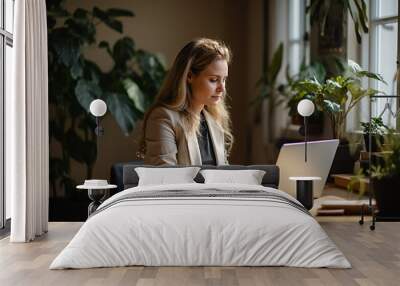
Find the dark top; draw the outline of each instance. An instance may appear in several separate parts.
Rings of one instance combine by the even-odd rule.
[[[211,138],[208,127],[207,122],[203,114],[204,113],[201,113],[200,120],[199,133],[197,137],[201,155],[202,165],[217,165],[214,151]]]

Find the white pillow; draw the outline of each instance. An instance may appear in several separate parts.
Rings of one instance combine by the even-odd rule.
[[[200,171],[201,175],[205,178],[205,183],[229,183],[244,184],[257,185],[261,185],[263,177],[266,172],[261,170],[218,170],[209,169]]]
[[[138,186],[157,185],[174,184],[195,183],[194,179],[200,169],[199,167],[192,167],[162,168],[154,168],[138,167],[134,169],[138,175],[139,179]]]

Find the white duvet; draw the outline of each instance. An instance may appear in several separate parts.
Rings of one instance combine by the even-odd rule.
[[[113,204],[117,199],[135,192],[178,190],[194,190],[215,189],[219,191],[259,190],[286,197],[295,202],[290,196],[278,190],[261,186],[230,184],[192,184],[137,187],[129,189],[115,195],[104,202],[98,209],[104,209],[88,219],[72,240],[50,265],[50,269],[106,267],[136,265],[156,266],[268,266],[318,267],[351,268],[350,264],[313,217],[293,206],[276,201],[268,201],[256,198],[241,198],[229,197],[223,198],[207,197],[157,198],[123,201]]]

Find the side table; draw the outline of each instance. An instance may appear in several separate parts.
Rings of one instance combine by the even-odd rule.
[[[308,210],[310,210],[313,206],[313,199],[314,201],[313,192],[313,181],[317,180],[321,180],[321,177],[309,177],[301,176],[299,177],[289,177],[290,180],[296,181],[296,197],[299,202],[302,203],[304,207]]]
[[[84,185],[80,185],[75,188],[82,190],[80,189],[86,189],[88,192],[88,197],[93,201],[89,204],[88,209],[88,217],[94,212],[95,212],[99,205],[107,198],[109,194],[109,190],[117,187],[116,185],[96,186]]]

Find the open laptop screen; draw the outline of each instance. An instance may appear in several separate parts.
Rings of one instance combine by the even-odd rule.
[[[307,142],[307,162],[305,162],[305,142],[284,144],[281,149],[276,164],[280,169],[280,176],[279,189],[284,191],[295,197],[296,195],[296,185],[295,181],[288,180],[290,176],[306,176],[321,177],[321,181],[314,181],[314,197],[319,197],[321,194],[326,182],[328,174],[332,164],[339,142],[339,140],[335,139],[334,140],[312,141]]]

